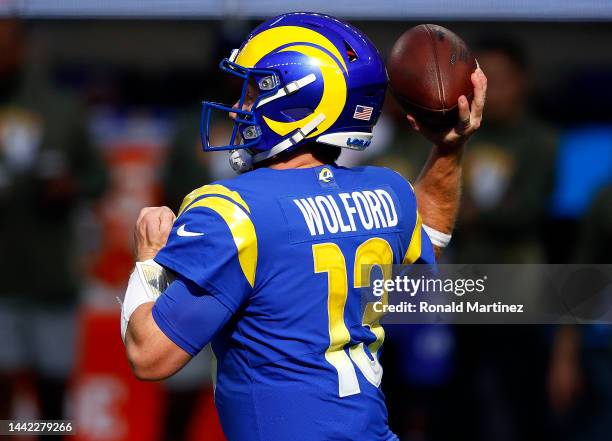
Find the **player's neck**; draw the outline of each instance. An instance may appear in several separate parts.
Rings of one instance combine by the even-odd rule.
[[[285,159],[277,161],[269,165],[269,168],[279,170],[299,168],[310,168],[320,166],[325,164],[317,159],[309,152],[303,152]]]

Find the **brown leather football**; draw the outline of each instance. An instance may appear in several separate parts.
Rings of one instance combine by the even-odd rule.
[[[395,97],[406,112],[411,114],[420,122],[434,129],[453,127],[458,121],[457,101],[461,95],[465,95],[471,103],[473,88],[470,77],[477,66],[476,60],[463,40],[451,31],[435,24],[421,24],[406,31],[394,44],[387,65],[391,89]]]

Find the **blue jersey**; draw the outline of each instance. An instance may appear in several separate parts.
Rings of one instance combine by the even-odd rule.
[[[213,296],[231,312],[231,318],[211,341],[217,364],[215,399],[222,425],[228,439],[244,441],[295,440],[313,441],[346,440],[396,440],[388,425],[384,397],[380,389],[382,370],[378,359],[384,338],[384,331],[371,307],[362,305],[360,288],[369,284],[369,275],[362,271],[363,265],[413,263],[419,261],[434,263],[432,246],[421,225],[412,188],[400,175],[388,169],[375,167],[344,168],[331,165],[304,169],[277,170],[263,168],[197,189],[186,197],[167,243],[155,260]],[[189,340],[198,341],[197,336],[184,336],[177,344],[192,353],[202,348],[190,346]]]

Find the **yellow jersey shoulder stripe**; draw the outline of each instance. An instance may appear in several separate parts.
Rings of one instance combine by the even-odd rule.
[[[249,215],[250,209],[238,192],[232,191],[221,185],[208,185],[192,191],[185,199],[179,211],[179,216],[184,213],[197,207],[208,208],[218,214],[227,224],[237,249],[238,258],[241,269],[250,286],[254,288],[258,254],[258,242],[254,225]]]
[[[199,207],[208,208],[212,210],[220,216],[227,224],[237,249],[239,263],[245,277],[251,286],[254,287],[258,253],[257,237],[254,226],[250,218],[245,211],[234,203],[222,197],[216,196],[209,196],[198,200],[189,206],[186,211]]]
[[[179,216],[184,212],[186,208],[196,200],[201,197],[209,195],[221,195],[226,197],[242,207],[247,213],[250,213],[250,209],[238,192],[233,191],[222,185],[218,184],[213,184],[209,185],[205,185],[194,190],[185,197],[179,209],[178,216]]]

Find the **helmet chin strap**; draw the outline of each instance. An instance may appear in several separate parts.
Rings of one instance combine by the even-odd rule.
[[[324,114],[320,113],[303,127],[297,130],[294,134],[277,144],[268,151],[252,154],[245,149],[240,149],[232,150],[229,161],[232,168],[239,173],[243,173],[252,169],[254,164],[271,158],[279,154],[303,140],[321,124],[327,118]]]
[[[273,157],[302,141],[322,123],[326,118],[325,114],[320,113],[303,127],[299,129],[291,136],[277,144],[269,150],[253,155],[253,163],[257,163]]]

